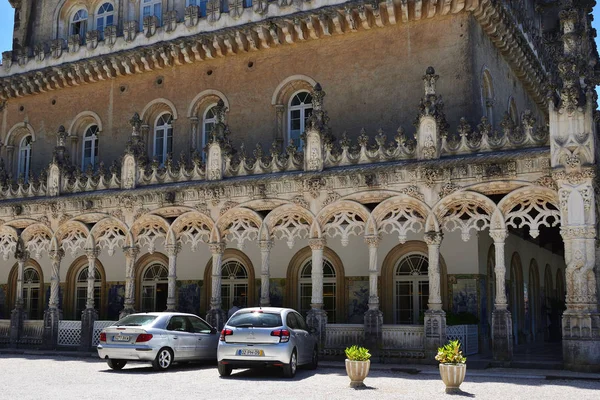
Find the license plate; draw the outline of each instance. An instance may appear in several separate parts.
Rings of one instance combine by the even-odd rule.
[[[130,336],[122,335],[117,335],[113,336],[113,341],[122,342],[127,342],[130,340]]]
[[[238,350],[238,355],[243,356],[263,356],[264,354],[262,350],[254,349],[242,349]]]

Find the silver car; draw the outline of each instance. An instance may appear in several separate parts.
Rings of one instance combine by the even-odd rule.
[[[270,367],[268,366],[282,367],[284,376],[290,378],[295,377],[297,366],[305,364],[312,369],[316,369],[318,364],[318,351],[317,340],[301,315],[293,309],[264,307],[265,308],[246,308],[238,311],[228,320],[221,333],[217,350],[218,370],[220,375],[224,377],[229,376],[234,368]]]
[[[99,356],[107,361],[109,367],[115,370],[121,370],[128,361],[143,362],[151,362],[155,370],[167,370],[174,362],[185,361],[208,360],[215,360],[218,338],[217,330],[202,319],[192,314],[169,312],[131,314],[125,317],[112,326],[105,328],[100,335],[100,342],[97,348]]]

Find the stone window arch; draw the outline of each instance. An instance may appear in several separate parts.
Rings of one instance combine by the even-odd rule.
[[[249,257],[243,252],[237,249],[227,248],[224,252],[222,258],[221,280],[222,288],[221,286],[222,309],[226,311],[230,308],[235,297],[235,285],[241,285],[236,288],[240,291],[236,294],[240,297],[240,304],[244,304],[243,301],[248,306],[253,306],[258,304],[256,292],[256,285],[254,267]],[[210,301],[212,290],[212,258],[209,258],[205,268],[203,290],[204,294],[201,299],[201,310],[208,310],[210,307]],[[227,290],[229,294],[224,293],[224,285],[227,285]],[[247,292],[242,296],[244,290]],[[245,274],[248,278],[243,278]]]
[[[17,176],[20,177],[22,176],[27,183],[31,169],[32,145],[33,139],[32,135],[26,135],[21,139],[19,143],[18,156]]]
[[[200,92],[192,101],[188,109],[187,116],[190,121],[190,130],[191,134],[190,141],[191,148],[196,150],[204,156],[203,150],[207,143],[207,139],[216,121],[213,108],[219,101],[223,101],[226,110],[228,111],[230,107],[228,100],[222,92],[210,89]]]
[[[481,79],[481,99],[483,112],[489,123],[493,128],[494,124],[494,116],[493,109],[495,98],[494,88],[493,83],[492,77],[488,69],[484,68]]]
[[[172,143],[172,148],[171,153],[175,150],[174,146],[177,139],[174,135],[175,129],[176,128],[175,124],[178,119],[178,112],[174,105],[170,100],[163,98],[159,98],[151,101],[145,106],[141,114],[142,125],[141,126],[141,134],[142,138],[148,147],[147,150],[151,157],[155,156],[155,134],[158,122],[164,123],[166,121],[160,119],[162,115],[171,114],[171,120],[170,124],[172,129],[171,134],[174,140]],[[164,133],[164,125],[163,130],[161,133]]]
[[[163,165],[167,158],[168,154],[173,152],[173,117],[171,113],[166,112],[159,115],[156,119],[154,126],[153,151],[153,156],[158,160],[159,164]]]
[[[26,263],[23,270],[23,296],[24,308],[27,313],[28,319],[33,320],[42,319],[45,302],[44,289],[44,281],[43,272],[40,266],[36,261],[29,259]],[[8,297],[6,314],[10,319],[10,311],[15,308],[16,300],[16,294],[18,271],[18,263],[16,263],[10,271],[8,280],[9,284],[7,295]]]
[[[19,176],[19,149],[25,137],[30,136],[31,138],[29,145],[30,147],[30,164],[31,162],[31,150],[33,149],[36,138],[35,132],[32,126],[26,122],[22,122],[13,126],[8,132],[4,140],[6,152],[6,162],[7,168],[12,172],[13,176]],[[25,175],[25,179],[29,178]]]
[[[96,13],[95,27],[99,32],[100,39],[104,39],[104,31],[106,27],[111,26],[115,24],[115,18],[114,5],[110,2],[103,2],[99,7]]]
[[[99,139],[103,130],[103,125],[99,115],[92,111],[82,111],[74,117],[67,130],[68,134],[67,138],[70,148],[70,153],[73,159],[77,160],[81,160],[81,166],[84,171],[91,162],[92,157],[91,147],[87,147],[90,150],[88,160],[84,160],[85,156],[86,142],[85,144],[86,135],[95,131],[96,139]],[[94,149],[96,153],[96,160],[97,162],[99,140],[95,140],[96,145]],[[90,136],[87,136],[88,140],[94,139]],[[96,162],[94,162],[92,166],[96,167]],[[91,145],[88,141],[88,146]]]
[[[62,309],[64,314],[76,320],[81,319],[81,312],[86,309],[87,297],[87,281],[89,266],[87,256],[84,255],[79,257],[72,263],[67,272],[66,279],[66,289],[63,298]],[[97,311],[100,319],[105,318],[105,314],[107,306],[106,289],[106,274],[102,263],[96,258],[95,265],[95,278],[94,301],[94,307]]]
[[[345,275],[343,264],[340,258],[334,251],[325,246],[323,256],[324,288],[323,286],[324,309],[327,313],[329,323],[341,323],[346,321],[347,317]],[[307,311],[310,310],[310,303],[312,295],[312,250],[307,246],[296,253],[290,262],[287,273],[285,302],[286,306],[296,309],[305,317]]]
[[[405,278],[411,276],[408,274],[402,274],[398,275],[398,272],[409,271],[412,264],[415,268],[420,258],[424,263],[427,258],[428,252],[428,248],[426,243],[421,241],[407,241],[406,243],[397,245],[387,254],[382,263],[381,276],[379,281],[381,310],[384,317],[384,323],[389,324],[395,323],[399,315],[395,315],[399,308],[397,303],[400,299],[397,294],[402,295],[402,290],[409,286],[401,282],[412,282]],[[439,264],[440,268],[440,288],[442,300],[442,307],[446,310],[448,306],[447,275],[447,268],[442,254],[440,254]],[[417,287],[420,278],[414,274]],[[424,305],[426,310],[427,304],[427,298],[424,298]],[[419,323],[419,318],[415,323]],[[423,263],[420,267],[424,267]]]
[[[293,75],[283,80],[276,88],[272,97],[272,104],[275,108],[276,116],[276,129],[274,133],[274,140],[283,146],[289,144],[290,132],[290,113],[289,108],[292,102],[294,96],[298,93],[303,92],[312,93],[314,86],[318,83],[312,78],[305,75]]]

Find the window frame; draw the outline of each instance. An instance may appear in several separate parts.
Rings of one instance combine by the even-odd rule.
[[[209,142],[209,138],[208,136],[212,131],[217,122],[217,118],[215,113],[213,111],[213,117],[207,119],[207,114],[212,111],[217,105],[217,103],[212,103],[208,105],[203,113],[202,123],[201,144],[201,149],[204,149]],[[212,127],[210,131],[207,131],[207,125],[212,123]],[[205,152],[202,151],[203,157],[205,156]]]
[[[80,317],[82,312],[86,309],[87,301],[87,278],[83,281],[79,280],[80,276],[87,270],[89,274],[89,264],[85,264],[79,268],[75,277],[75,281],[73,297],[73,310],[75,318]],[[94,308],[99,314],[101,310],[100,304],[102,300],[102,275],[97,267],[93,269],[95,274],[94,291]],[[78,310],[78,304],[80,299],[79,294],[79,289],[84,289],[85,296],[83,298],[84,309]]]
[[[401,256],[397,261],[393,270],[393,281],[392,285],[393,291],[393,323],[407,325],[420,325],[420,313],[426,311],[428,300],[422,300],[419,289],[420,285],[424,284],[429,285],[428,267],[429,263],[428,255],[418,251],[411,251]],[[398,308],[397,303],[399,295],[398,290],[398,282],[409,282],[411,286],[412,318],[414,323],[401,322],[398,318]],[[426,264],[426,267],[423,271],[423,265],[420,266],[420,275],[408,274],[399,275],[398,272],[403,262],[412,256],[421,256]],[[430,296],[428,292],[427,297]]]
[[[142,271],[140,278],[140,312],[146,312],[165,311],[163,310],[157,310],[157,285],[164,285],[168,293],[168,267],[160,260],[153,260],[146,265]],[[153,305],[151,310],[145,308],[145,299],[150,296],[144,296],[144,288],[151,287],[152,289]],[[158,277],[162,279],[157,279],[157,276],[151,279],[146,279],[146,275],[152,267],[156,266],[159,266],[159,271],[165,270],[164,278],[161,273]],[[165,304],[167,299],[165,295]],[[165,308],[166,310],[166,303]]]
[[[30,134],[26,134],[28,135],[23,136],[19,142],[19,150],[17,164],[17,177],[19,177],[23,174],[25,182],[28,182],[29,176],[31,170],[31,166],[32,150],[31,146],[33,142],[33,136]],[[27,142],[24,146],[24,144],[27,140]]]
[[[300,111],[300,128],[299,132],[297,149],[300,151],[303,149],[303,143],[301,137],[306,128],[306,121],[312,113],[313,108],[312,103],[312,99],[313,95],[310,91],[305,89],[301,89],[293,93],[290,97],[288,102],[287,115],[287,145],[289,145],[293,142],[292,135],[292,111]],[[302,93],[307,93],[309,96],[311,101],[308,103],[303,103],[299,105],[292,106],[292,103],[296,97]],[[310,110],[310,114],[307,115],[307,110]]]
[[[236,258],[230,258],[222,262],[221,267],[221,292],[222,310],[229,310],[234,299],[238,299],[239,307],[242,308],[248,307],[250,281],[248,267],[243,262]],[[245,278],[224,278],[223,273],[227,265],[235,263],[244,270]],[[240,287],[245,287],[245,291],[246,295],[243,297],[236,295],[236,288]],[[227,287],[227,291],[232,295],[223,295],[226,292],[225,287]]]
[[[95,29],[99,32],[100,40],[104,40],[104,31],[106,27],[115,25],[116,14],[115,13],[115,5],[111,2],[106,2],[102,3],[98,8],[95,17]],[[101,12],[102,10],[107,4],[111,6],[113,10]],[[112,20],[110,24],[106,22],[109,17],[112,17]],[[103,22],[101,28],[99,22],[101,19]]]
[[[154,127],[153,150],[153,157],[158,157],[160,166],[164,165],[169,153],[173,153],[173,122],[174,118],[172,112],[165,111],[158,115],[155,120]],[[163,147],[162,154],[157,154],[157,143],[158,141],[157,134],[159,130],[163,131],[162,144]],[[166,123],[162,125],[158,125],[159,120],[165,115],[169,115],[169,118]]]
[[[91,156],[91,161],[87,164],[91,164],[94,170],[96,169],[99,156],[99,136],[100,130],[98,124],[94,123],[90,123],[86,128],[83,133],[82,154],[82,170],[85,171],[87,167],[86,160],[86,143],[91,141],[91,151],[93,156]],[[88,132],[94,127],[96,127],[96,131],[89,137],[87,136]]]
[[[163,12],[162,7],[162,0],[140,0],[140,29],[143,30],[143,24],[145,16],[156,16],[160,27],[162,24],[162,16]],[[144,14],[144,7],[150,7],[151,13],[147,15]],[[158,5],[158,15],[156,15],[157,9]]]
[[[89,12],[85,7],[81,7],[76,10],[71,16],[69,23],[69,29],[68,31],[70,36],[78,34],[82,43],[85,41],[85,35],[87,31],[88,27],[89,17]],[[82,10],[85,14],[85,18],[77,19],[76,18]],[[75,33],[75,27],[77,27],[77,33]]]
[[[29,265],[24,267],[23,271],[22,292],[21,294],[24,308],[27,313],[29,319],[39,319],[42,317],[41,312],[42,312],[41,301],[43,297],[42,284],[42,277],[39,271],[33,266]],[[29,271],[33,271],[37,277],[37,281],[31,281],[30,283],[25,279]],[[31,295],[33,290],[37,291],[37,298],[32,300]],[[36,312],[32,313],[32,305],[36,305]]]

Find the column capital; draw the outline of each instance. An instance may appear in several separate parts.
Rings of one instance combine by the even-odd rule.
[[[378,248],[379,245],[381,241],[381,235],[375,234],[377,235],[366,235],[364,238],[366,244],[367,244],[369,248]]]
[[[126,257],[131,257],[136,258],[139,253],[139,247],[135,246],[125,246],[124,248],[123,246],[123,251]]]
[[[594,226],[590,225],[584,225],[582,226],[561,226],[560,231],[561,236],[563,240],[582,239],[596,239],[596,231]]]
[[[273,247],[274,243],[273,240],[260,240],[259,243],[261,251],[270,251]]]
[[[88,260],[93,259],[97,259],[99,255],[100,251],[98,248],[90,248],[85,250],[86,255],[88,259]]]
[[[323,238],[316,238],[312,239],[309,239],[309,245],[312,250],[323,250],[326,245],[326,240]]]
[[[175,256],[180,252],[181,248],[180,244],[178,243],[170,243],[165,246],[168,257]]]
[[[223,254],[225,250],[225,243],[223,242],[216,242],[212,243],[209,243],[208,245],[210,250],[213,255],[219,254]]]
[[[58,249],[56,250],[50,250],[48,253],[50,259],[54,262],[60,262],[64,255],[64,250],[62,249]]]
[[[508,235],[508,233],[507,229],[490,229],[489,234],[495,243],[504,243]]]
[[[429,231],[424,234],[424,241],[425,241],[427,245],[440,245],[443,238],[443,233],[441,232],[433,231]]]

